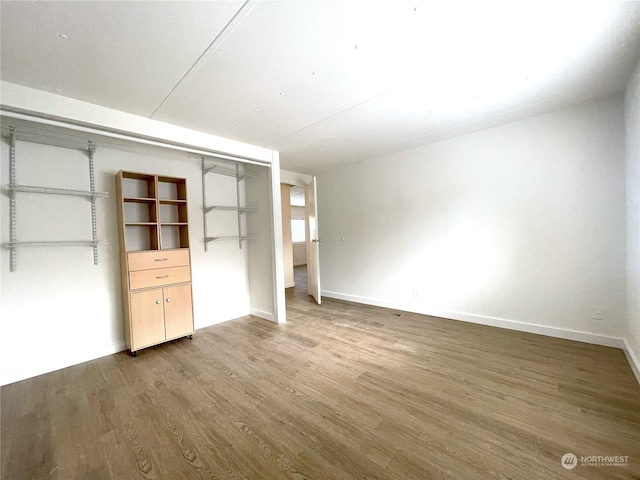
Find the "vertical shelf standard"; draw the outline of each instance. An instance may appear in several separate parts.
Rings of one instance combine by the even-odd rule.
[[[187,192],[186,179],[166,176],[121,171],[116,176],[123,298],[125,341],[132,354],[136,357],[138,350],[181,337],[192,337],[194,330],[192,300],[190,254],[189,246]]]
[[[215,240],[224,239],[237,239],[241,250],[243,241],[256,238],[255,235],[250,235],[243,231],[243,227],[242,216],[247,213],[255,211],[254,207],[241,206],[240,186],[242,181],[255,175],[241,168],[239,163],[236,162],[233,169],[218,164],[206,165],[204,156],[201,159],[202,179],[203,205],[204,246],[206,252],[208,249],[208,243]],[[236,205],[219,205],[207,206],[206,193],[206,175],[211,173],[233,177],[236,179]],[[207,214],[213,211],[233,211],[237,212],[237,229],[238,235],[232,236],[213,236],[208,234],[208,229]]]

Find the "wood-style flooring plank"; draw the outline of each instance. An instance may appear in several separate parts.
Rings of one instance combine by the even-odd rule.
[[[197,331],[193,340],[184,339],[142,350],[135,359],[124,352],[2,387],[0,392],[1,480],[254,479],[640,479],[640,388],[621,350],[328,299],[318,307],[307,294],[303,269],[296,268],[296,287],[287,290],[288,323],[279,325],[249,316]],[[627,467],[580,466],[568,471],[559,464],[562,454],[630,456]]]

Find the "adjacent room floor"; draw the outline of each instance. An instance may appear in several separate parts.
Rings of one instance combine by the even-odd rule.
[[[141,351],[136,359],[124,352],[3,387],[1,391],[1,479],[194,479],[198,478],[269,479],[292,478],[393,479],[554,479],[559,478],[640,479],[640,388],[621,350],[326,299],[317,307],[307,295],[303,268],[296,268],[296,287],[287,291],[288,324],[278,325],[249,316],[197,331],[193,340],[180,340]],[[627,466],[578,466],[572,470],[564,469],[559,459],[567,452],[580,456],[616,455],[629,457]]]

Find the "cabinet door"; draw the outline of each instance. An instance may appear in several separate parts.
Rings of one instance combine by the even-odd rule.
[[[131,293],[131,350],[133,351],[161,342],[165,340],[165,330],[163,300],[163,296],[162,289],[157,289],[141,292]]]
[[[164,288],[164,305],[166,333],[167,339],[170,339],[188,335],[193,333],[193,319],[191,289],[191,285],[181,285],[183,286],[167,287]]]

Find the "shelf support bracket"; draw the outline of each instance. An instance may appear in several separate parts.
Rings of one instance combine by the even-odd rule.
[[[96,195],[91,195],[91,202],[92,240],[93,242],[93,257],[94,265],[98,265],[98,249],[97,226],[96,203]],[[96,193],[95,186],[94,159],[94,153],[96,149],[96,144],[90,140],[88,143],[89,171],[90,181],[90,191],[94,194]]]
[[[10,129],[10,146],[9,183],[12,187],[16,185],[16,131],[13,125]],[[10,242],[14,244],[17,240],[16,217],[16,191],[12,189],[10,193]],[[16,249],[10,249],[10,271],[15,272],[17,268],[17,253]]]
[[[236,205],[240,208],[240,183],[241,179],[240,170],[240,166],[237,162],[235,166],[236,174]],[[242,249],[242,243],[243,241],[241,237],[243,235],[242,230],[242,226],[241,213],[238,209],[237,216],[238,233],[239,237],[238,241],[239,245],[239,249]]]
[[[205,208],[207,204],[206,197],[206,184],[205,186],[206,179],[206,175],[209,170],[205,168],[205,158],[201,157],[202,181],[202,188],[203,210],[203,222],[204,236],[206,240],[207,236],[207,212]],[[206,253],[208,250],[208,241],[204,241],[204,247]]]

